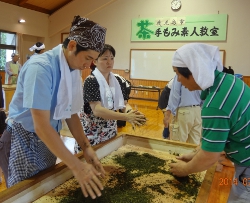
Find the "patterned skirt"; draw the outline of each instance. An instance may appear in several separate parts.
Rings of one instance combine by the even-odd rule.
[[[90,142],[91,145],[93,146],[105,141],[106,141],[117,135],[117,121],[115,120],[106,120],[102,118],[98,117],[95,117],[93,113],[89,114],[81,113],[80,116],[80,120],[82,124],[84,131],[85,134]],[[79,153],[81,150],[80,146],[76,143],[74,149],[75,153]]]

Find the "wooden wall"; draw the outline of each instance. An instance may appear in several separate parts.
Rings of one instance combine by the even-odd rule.
[[[113,69],[113,71],[112,72],[120,75],[127,79],[135,86],[141,85],[146,86],[156,86],[162,88],[164,88],[166,85],[168,81],[157,81],[147,80],[129,79],[129,73],[127,73],[123,70]],[[158,94],[157,92],[137,91],[137,94],[136,91],[132,90],[130,96],[132,97],[147,98],[158,99]],[[82,79],[85,80],[85,78],[89,75],[91,71],[90,69],[85,69],[87,70],[82,71]],[[249,87],[250,85],[250,76],[243,76],[243,80]]]
[[[250,88],[250,76],[243,76],[243,80]]]
[[[162,88],[164,88],[168,81],[159,81],[145,80],[129,79],[129,73],[127,73],[123,70],[114,69],[113,72],[114,73],[118,74],[129,80],[132,84],[132,85],[136,86],[140,85],[147,86],[156,86]],[[137,94],[134,90],[132,90],[130,96],[132,97],[147,98],[158,99],[158,93],[156,92],[138,91],[137,90]],[[91,71],[90,69],[85,69],[87,70],[82,71],[82,79],[85,80],[85,78],[89,75]],[[249,87],[250,85],[250,76],[243,76],[243,80]],[[4,84],[5,73],[4,71],[0,71],[0,75],[2,76],[2,84]]]
[[[0,71],[1,81],[3,85],[5,82],[5,71]]]

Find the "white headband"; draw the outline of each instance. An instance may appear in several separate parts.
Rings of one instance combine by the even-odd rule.
[[[35,45],[28,49],[31,51],[38,50],[40,50],[45,49],[45,45],[43,44],[42,46],[38,47]]]
[[[203,90],[213,85],[214,79],[214,73],[215,69],[216,69],[222,72],[223,68],[222,62],[220,57],[219,48],[216,46],[200,43],[191,43],[183,46],[176,51],[173,57],[172,64],[172,66],[177,67],[187,67],[191,72],[196,82],[202,89]]]

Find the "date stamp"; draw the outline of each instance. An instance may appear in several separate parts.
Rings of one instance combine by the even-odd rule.
[[[219,184],[220,186],[233,185],[239,185],[237,184],[241,183],[245,186],[250,186],[250,178],[244,178],[241,180],[240,180],[236,178],[220,178],[219,180]]]

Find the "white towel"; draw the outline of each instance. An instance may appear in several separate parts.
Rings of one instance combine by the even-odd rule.
[[[167,86],[170,90],[172,87],[172,83],[173,85],[174,78],[172,78],[167,84]]]
[[[217,67],[217,70],[222,71],[223,67],[218,47],[206,44],[198,43],[191,43],[183,46],[176,51],[173,57],[172,64],[172,66],[177,67],[186,67],[191,71],[194,78],[194,79],[199,86],[204,90],[213,85],[214,79],[214,72]]]
[[[59,56],[61,76],[59,87],[57,95],[57,103],[54,114],[53,119],[58,120],[62,119],[71,118],[72,113],[73,114],[78,113],[83,105],[83,99],[82,84],[80,74],[80,70],[76,70],[70,71],[70,69],[67,62],[63,52],[62,47],[61,46],[60,51],[61,52]]]
[[[118,110],[119,109],[125,108],[124,100],[120,85],[119,83],[112,72],[110,72],[109,77],[109,86],[106,80],[102,74],[98,69],[99,68],[95,68],[95,69],[93,72],[99,84],[100,88],[101,100],[102,106],[108,109]]]

